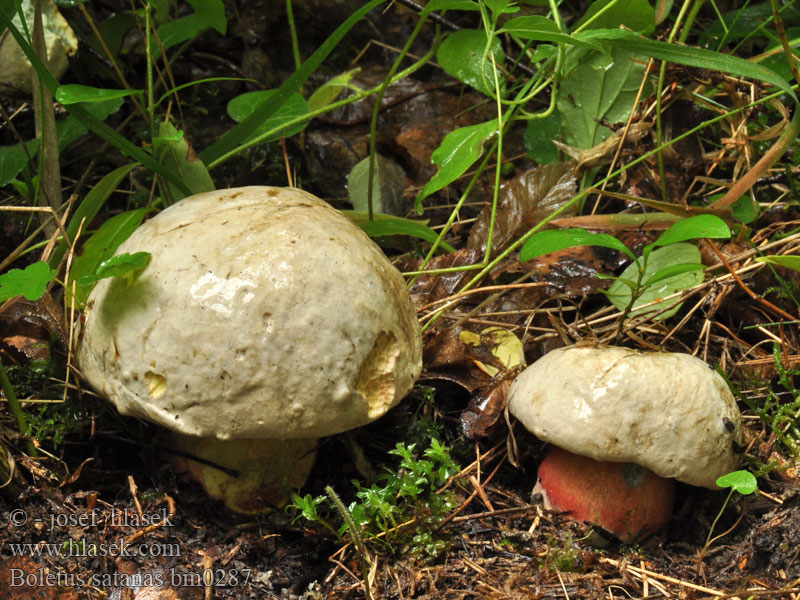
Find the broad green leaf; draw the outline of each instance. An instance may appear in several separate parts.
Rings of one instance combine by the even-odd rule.
[[[128,253],[119,254],[101,262],[94,274],[82,276],[78,281],[78,286],[82,288],[89,287],[101,279],[111,277],[123,277],[129,285],[147,266],[152,258],[150,252],[137,252],[132,254]]]
[[[660,311],[673,300],[655,304],[645,309],[636,310],[641,306],[692,287],[703,281],[703,273],[699,270],[691,270],[661,280],[647,288],[633,305],[632,315],[642,315]],[[700,264],[700,253],[696,246],[686,243],[677,243],[654,251],[649,256],[642,281],[646,281],[663,270],[676,265]],[[618,279],[608,289],[605,294],[616,308],[622,311],[630,304],[632,296],[631,288]],[[633,263],[624,270],[619,279],[636,281],[639,273],[638,265]],[[675,314],[680,308],[680,304],[654,318],[657,320],[663,320]]]
[[[384,2],[384,0],[371,0],[348,17],[344,23],[337,28],[301,66],[298,70],[287,79],[269,100],[261,105],[253,114],[223,135],[220,139],[200,153],[200,157],[206,165],[210,168],[241,150],[245,141],[252,134],[252,129],[267,120],[287,101],[291,94],[299,90],[301,86],[310,75],[315,72],[320,65],[339,43],[352,27],[361,20],[364,15]],[[426,7],[425,11],[430,10]]]
[[[596,40],[637,54],[675,63],[726,73],[770,83],[789,95],[797,102],[796,96],[788,82],[777,74],[761,65],[732,55],[679,44],[662,42],[643,38],[630,31],[619,29],[603,29],[601,30],[588,30],[573,35],[584,40]]]
[[[425,7],[426,12],[434,11],[453,10],[464,10],[479,11],[480,8],[477,2],[473,0],[430,0]]]
[[[502,28],[497,31],[498,34],[506,33],[524,40],[543,41],[580,46],[602,51],[602,44],[573,38],[568,34],[562,33],[555,22],[545,17],[536,15],[516,17],[506,22]]]
[[[538,256],[568,248],[583,246],[598,246],[613,249],[621,252],[634,259],[633,253],[621,242],[611,235],[603,233],[593,233],[577,228],[560,230],[547,230],[535,233],[527,240],[521,249],[519,259],[521,263]]]
[[[310,112],[308,104],[299,94],[292,94],[280,108],[265,120],[255,125],[249,136],[244,137],[245,142],[271,132],[270,136],[262,141],[270,141],[278,139],[282,136],[287,137],[299,132],[308,124],[307,120],[288,126],[283,125],[298,118],[302,118]],[[227,104],[227,110],[230,117],[238,123],[246,122],[253,114],[257,114],[262,106],[268,103],[275,94],[277,90],[266,90],[244,93],[234,98]]]
[[[436,174],[427,182],[418,195],[416,201],[416,210],[419,215],[422,211],[421,203],[424,198],[450,184],[463,174],[481,156],[484,145],[497,131],[497,124],[494,120],[457,129],[448,134],[437,149],[432,154],[431,161],[439,167]]]
[[[226,34],[226,27],[227,23],[225,15],[225,8],[222,0],[188,0],[188,2],[194,9],[196,14],[210,27],[214,29],[223,36]]]
[[[769,255],[755,258],[756,262],[766,263],[775,265],[795,270],[800,272],[800,256],[784,255]]]
[[[109,219],[96,231],[91,235],[84,245],[82,254],[73,261],[68,280],[78,281],[85,276],[94,275],[103,261],[111,258],[120,244],[129,237],[139,225],[149,209],[142,208],[119,214]],[[84,286],[78,285],[75,295],[75,299],[80,307],[84,306],[93,284]],[[70,291],[71,285],[66,287]]]
[[[587,55],[585,51],[572,48],[569,54],[578,58],[578,63],[567,75],[560,87],[556,103],[565,144],[584,150],[594,147],[612,134],[610,129],[599,124],[603,121],[614,123],[624,122],[633,108],[641,81],[646,60],[630,52],[617,48],[608,53],[591,52]]]
[[[0,276],[0,303],[19,295],[24,296],[27,300],[34,301],[39,299],[44,293],[49,282],[53,280],[56,275],[56,271],[50,268],[47,263],[40,261],[28,266],[24,269],[12,269]]]
[[[367,213],[358,211],[342,210],[343,214],[349,218],[371,237],[379,237],[391,235],[405,235],[424,240],[432,244],[438,237],[438,233],[426,226],[424,222],[378,213],[373,213],[373,220],[370,221]],[[440,243],[440,247],[449,253],[456,250],[444,241]]]
[[[169,169],[181,179],[191,194],[185,194],[179,189],[169,183],[173,201],[177,201],[189,195],[215,190],[215,186],[206,167],[194,152],[181,131],[176,130],[170,122],[160,122],[158,126],[158,135],[153,138],[154,153],[160,163]]]
[[[741,223],[747,224],[753,222],[758,215],[758,206],[748,194],[745,194],[738,199],[731,207],[731,213],[734,219]],[[723,194],[718,194],[716,198],[721,198]],[[714,197],[709,198],[713,203]]]
[[[722,488],[729,488],[743,495],[749,495],[757,490],[757,481],[754,475],[748,471],[742,470],[738,470],[722,476],[716,480],[716,485]]]
[[[58,87],[54,98],[63,105],[68,105],[83,102],[89,103],[100,102],[127,97],[134,94],[141,93],[141,90],[103,89],[77,84],[66,84]]]
[[[487,45],[487,33],[481,29],[463,29],[452,33],[442,42],[437,51],[437,60],[440,66],[450,75],[491,97],[495,97],[495,87],[492,63],[484,51]],[[504,55],[499,38],[493,37],[490,49],[497,65],[503,65]],[[500,76],[501,93],[504,87],[504,77]]]
[[[66,118],[58,121],[56,125],[59,149],[62,150],[68,146],[74,140],[87,133],[88,129],[85,123],[80,119],[74,116],[70,115]],[[86,109],[84,110],[99,121],[103,121],[111,114],[119,110],[123,103],[123,99],[118,98],[104,101],[100,101],[86,104],[72,105],[67,109],[73,109],[77,106]]]
[[[488,6],[492,13],[494,18],[497,19],[504,14],[510,14],[518,12],[521,9],[517,6],[512,5],[511,0],[484,0],[485,5]]]
[[[4,146],[0,147],[0,187],[7,185],[19,174],[28,162],[29,157],[35,157],[38,150],[38,140],[34,139],[26,142],[24,148],[21,143],[10,146]]]
[[[592,29],[611,28],[618,28],[622,26],[639,33],[648,34],[654,30],[655,16],[654,11],[647,0],[596,0],[589,7],[584,14],[573,26],[573,30],[583,27],[586,23],[591,22],[588,26]]]
[[[396,215],[402,215],[405,211],[403,196],[406,176],[401,167],[394,162],[380,155],[376,155],[375,170],[372,183],[372,212]],[[369,183],[370,160],[368,156],[355,165],[348,175],[347,184],[349,198],[355,210],[369,213],[368,199],[369,193],[368,187]]]
[[[315,111],[324,107],[336,100],[343,90],[349,89],[354,86],[350,83],[352,79],[360,70],[360,68],[356,68],[340,74],[327,81],[316,90],[308,99],[308,106],[311,111]]]
[[[707,238],[716,239],[725,239],[730,237],[731,233],[730,229],[724,221],[714,215],[704,214],[694,216],[677,222],[671,226],[658,237],[650,246],[653,247],[665,246],[679,242],[695,239]]]
[[[524,133],[523,140],[528,157],[542,165],[558,162],[558,148],[551,141],[555,139],[558,139],[561,127],[559,116],[554,113],[547,117],[539,119],[531,119],[527,121],[526,129]]]
[[[704,265],[700,263],[688,263],[686,264],[679,264],[673,265],[663,268],[651,275],[648,279],[644,281],[644,286],[647,287],[651,286],[663,280],[674,276],[693,271],[699,271],[704,269]]]
[[[71,241],[75,241],[75,237],[81,224],[84,232],[91,221],[96,215],[105,202],[121,181],[138,163],[131,163],[118,168],[107,174],[91,189],[80,203],[68,222],[66,229],[67,236]],[[66,243],[62,240],[54,249],[48,262],[51,267],[56,268],[67,248]]]

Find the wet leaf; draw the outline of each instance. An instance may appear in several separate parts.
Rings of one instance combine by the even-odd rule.
[[[448,134],[432,155],[430,160],[440,168],[437,172],[418,194],[416,201],[416,210],[419,215],[422,211],[422,199],[450,184],[463,174],[481,156],[484,145],[496,133],[497,124],[494,120],[478,124],[460,128]]]
[[[495,81],[492,63],[488,56],[484,54],[488,42],[486,32],[481,29],[463,29],[452,33],[442,42],[437,51],[437,60],[446,73],[484,93],[489,96],[494,97],[495,93]],[[490,51],[497,65],[503,65],[504,55],[500,41],[497,37],[493,37],[490,46]],[[504,77],[498,74],[502,92],[504,88]]]
[[[578,246],[601,246],[619,251],[634,259],[633,253],[623,244],[611,235],[603,233],[592,233],[582,229],[573,228],[562,230],[548,230],[533,234],[526,242],[520,251],[520,261],[523,262],[544,254]]]
[[[653,247],[664,246],[684,241],[703,238],[726,239],[730,237],[731,231],[725,222],[717,216],[708,214],[704,214],[691,217],[677,222],[666,230],[652,245]]]
[[[554,143],[560,134],[561,125],[558,115],[552,113],[550,116],[540,119],[532,119],[528,121],[524,135],[524,142],[528,157],[534,160],[541,165],[558,162],[558,148]]]

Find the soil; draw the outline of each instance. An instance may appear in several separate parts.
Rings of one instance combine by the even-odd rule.
[[[797,403],[800,374],[776,369],[772,343],[787,370],[800,367],[797,322],[776,329],[768,324],[797,313],[798,274],[783,269],[748,271],[729,278],[726,267],[684,302],[683,321],[648,322],[621,337],[625,346],[695,353],[730,376],[743,412],[742,464],[759,474],[759,493],[742,496],[679,485],[674,516],[662,533],[628,545],[546,510],[531,492],[544,445],[505,416],[500,386],[475,364],[497,362],[486,345],[469,350],[457,334],[499,324],[517,331],[529,363],[548,350],[583,339],[616,341],[618,324],[592,320],[609,314],[598,275],[619,273],[626,261],[605,249],[577,249],[525,265],[509,258],[480,283],[486,288],[451,308],[425,333],[425,369],[418,388],[384,419],[352,433],[322,440],[317,464],[301,494],[322,496],[330,485],[347,505],[357,499],[353,479],[367,481],[371,473],[396,469],[397,461],[387,454],[400,441],[425,447],[433,433],[448,444],[462,471],[437,493],[451,493],[456,507],[432,516],[420,507],[400,530],[366,537],[363,552],[347,532],[340,538],[289,509],[254,516],[233,513],[175,472],[158,444],[155,426],[119,416],[108,404],[68,378],[68,332],[56,287],[41,302],[4,304],[0,312],[0,356],[12,369],[13,382],[35,424],[40,457],[30,458],[9,411],[0,411],[0,440],[10,453],[0,464],[16,464],[8,484],[0,490],[0,599],[70,599],[157,600],[366,598],[399,599],[800,598],[800,482],[792,456],[795,413],[773,421],[778,406]],[[227,2],[228,36],[208,32],[186,46],[171,66],[176,82],[231,76],[253,79],[210,83],[185,89],[180,119],[195,150],[205,148],[233,125],[224,108],[240,92],[278,87],[294,70],[284,2]],[[314,120],[300,136],[256,147],[211,172],[218,188],[248,185],[286,185],[285,157],[297,185],[347,209],[347,172],[368,153],[371,102],[365,101]],[[494,108],[434,67],[428,65],[387,92],[377,124],[378,150],[402,168],[406,179],[397,212],[411,216],[414,194],[435,172],[429,156],[450,130],[492,118]],[[381,81],[417,21],[413,11],[396,3],[356,26],[308,83],[309,91],[354,64],[361,69],[353,81],[364,88]],[[494,253],[530,228],[532,211],[550,211],[558,205],[530,206],[518,199],[545,177],[526,156],[522,126],[509,130],[503,154],[514,167],[504,179]],[[486,246],[487,208],[492,195],[493,172],[479,180],[449,239],[458,250],[433,260],[438,267],[477,263]],[[361,3],[354,1],[294,0],[301,53],[305,58]],[[65,186],[78,195],[123,161],[91,136],[82,137],[63,160]],[[82,48],[61,82],[116,87],[90,46],[91,32],[77,8],[61,9],[78,30]],[[786,235],[775,251],[793,247],[799,215],[796,201],[778,203],[749,226],[750,240]],[[468,281],[470,273],[422,276],[410,289],[421,319]],[[704,171],[699,140],[694,138],[666,168],[677,199],[687,187],[686,169]],[[127,194],[113,194],[101,218],[146,202],[151,180],[136,174]],[[433,226],[444,222],[466,182],[459,181],[427,201],[425,216]],[[24,244],[29,232],[17,219],[0,212],[0,260]],[[733,263],[750,247],[745,234],[733,242],[702,247],[706,264]],[[394,239],[383,245],[401,270],[413,270],[420,261],[419,246]],[[652,168],[633,171],[619,190],[643,195],[653,188]],[[134,33],[125,38],[125,73],[145,73]],[[14,123],[25,136],[34,128],[20,98],[1,97],[6,113],[22,107]],[[654,238],[652,230],[614,231],[630,248],[639,249]],[[85,5],[100,24],[127,5],[98,1]],[[431,25],[409,51],[425,54],[435,31]],[[690,125],[685,107],[671,117],[677,129]],[[37,343],[49,346],[46,369],[34,353]],[[623,161],[642,149],[645,141],[624,148]],[[11,187],[2,190],[2,205],[15,203]],[[11,263],[20,269],[34,259],[32,252]],[[120,114],[109,121],[134,136]],[[419,532],[431,536],[427,547],[413,542]],[[764,182],[760,192],[772,198],[777,188]],[[0,130],[3,145],[16,142],[7,130]],[[568,178],[572,167],[545,176]],[[613,203],[601,207],[608,213],[626,208]],[[145,83],[132,75],[130,85],[141,88]]]

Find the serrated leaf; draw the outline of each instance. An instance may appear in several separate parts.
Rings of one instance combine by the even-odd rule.
[[[755,258],[756,262],[766,263],[792,269],[800,272],[800,256],[780,255],[769,255]]]
[[[267,119],[256,125],[242,143],[252,140],[270,132],[269,137],[265,138],[265,142],[277,140],[282,136],[287,137],[299,132],[304,129],[309,121],[303,121],[289,125],[291,121],[306,116],[310,111],[307,103],[299,94],[293,93],[278,110],[270,115]],[[262,106],[269,102],[277,90],[264,90],[266,91],[247,92],[232,99],[227,106],[228,115],[238,123],[242,123],[260,110]]]
[[[725,221],[714,215],[704,214],[687,218],[677,222],[664,231],[650,246],[655,247],[663,246],[694,239],[708,238],[715,239],[725,239],[730,237],[731,232]]]
[[[633,305],[632,315],[642,315],[661,311],[668,302],[658,303],[644,309],[636,310],[641,306],[692,287],[703,281],[703,273],[699,270],[693,270],[660,280],[655,284],[647,287]],[[654,251],[649,255],[642,281],[647,281],[662,270],[672,266],[686,264],[700,264],[700,253],[696,246],[686,243],[677,243]],[[617,279],[608,289],[605,294],[618,310],[623,311],[630,304],[632,296],[632,288]],[[635,263],[628,266],[618,278],[634,281],[638,280],[639,268]],[[680,309],[680,304],[654,318],[657,320],[663,320],[675,314]]]
[[[619,251],[634,259],[633,253],[621,242],[609,234],[601,233],[593,233],[577,228],[559,230],[548,230],[535,233],[527,240],[520,251],[519,262],[524,262],[538,256],[568,248],[582,246],[601,246]]]
[[[78,281],[85,276],[94,275],[102,262],[112,257],[120,244],[138,227],[145,215],[150,209],[142,208],[119,214],[109,219],[94,232],[85,243],[81,255],[74,259],[69,275],[69,279]],[[80,307],[84,306],[93,284],[85,286],[78,286],[75,295],[75,299]],[[66,288],[70,291],[70,285]]]
[[[494,76],[492,72],[492,64],[488,56],[483,54],[487,44],[487,33],[481,29],[463,29],[452,33],[444,40],[437,50],[437,60],[439,64],[448,74],[480,91],[489,96],[494,97],[495,91]],[[499,39],[493,36],[490,46],[490,50],[497,65],[501,65],[505,59]],[[500,77],[501,93],[504,85],[504,78]]]
[[[729,488],[743,495],[749,495],[757,490],[757,481],[754,475],[748,471],[742,470],[738,470],[722,476],[716,480],[716,485],[722,488]]]
[[[422,211],[421,203],[424,198],[450,184],[463,174],[481,155],[485,143],[497,132],[497,125],[494,120],[457,129],[446,136],[439,147],[432,154],[431,161],[439,167],[437,172],[422,189],[416,198],[416,210],[419,215]]]
[[[105,89],[77,84],[66,84],[58,87],[54,98],[63,105],[67,105],[84,102],[86,103],[105,102],[111,100],[122,98],[142,92],[139,90]]]
[[[112,277],[123,277],[129,284],[147,267],[151,259],[151,254],[148,252],[137,252],[132,254],[128,253],[119,254],[101,262],[94,274],[82,276],[78,281],[78,287],[86,287],[91,285],[102,279]]]
[[[27,300],[34,301],[39,299],[44,293],[49,282],[53,280],[56,275],[56,271],[50,268],[47,263],[40,261],[32,264],[23,269],[12,269],[0,276],[0,303],[19,295],[24,296]]]
[[[424,222],[378,213],[373,213],[372,221],[366,212],[343,210],[341,212],[353,221],[370,237],[380,237],[390,235],[405,235],[417,238],[433,244],[438,237],[438,233],[426,226]],[[443,241],[438,246],[448,252],[454,252],[455,248]]]

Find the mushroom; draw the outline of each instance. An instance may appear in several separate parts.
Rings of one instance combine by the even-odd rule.
[[[141,226],[118,249],[116,253],[150,251],[151,263],[131,284],[121,278],[101,279],[88,298],[77,361],[84,378],[123,414],[137,416],[171,430],[170,446],[200,460],[182,461],[213,497],[222,498],[229,507],[240,512],[258,512],[286,502],[286,488],[302,485],[312,465],[317,439],[372,422],[398,403],[412,387],[421,370],[421,333],[403,278],[374,243],[345,216],[309,193],[291,188],[249,187],[201,193],[176,203]]]
[[[508,409],[532,434],[553,446],[540,465],[534,492],[542,493],[545,508],[565,512],[571,520],[588,521],[628,542],[661,530],[671,515],[675,480],[716,490],[715,479],[737,468],[734,444],[741,441],[740,415],[733,396],[722,377],[701,360],[687,354],[646,352],[616,347],[587,347],[577,346],[551,351],[521,373],[511,385],[508,396]]]

